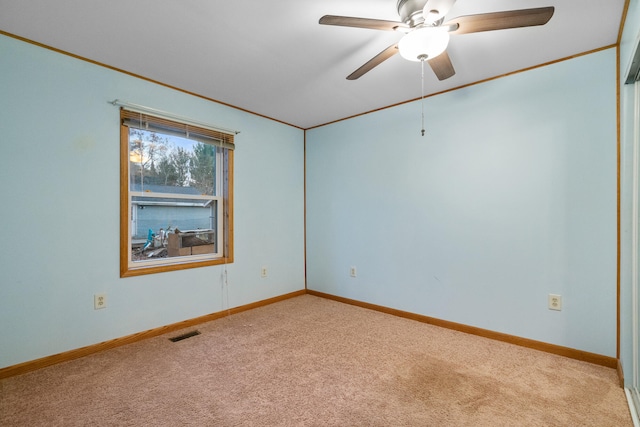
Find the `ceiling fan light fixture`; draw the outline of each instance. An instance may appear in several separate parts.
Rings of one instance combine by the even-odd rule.
[[[450,37],[447,27],[422,27],[414,30],[402,38],[398,44],[399,53],[404,58],[408,60],[418,62],[424,60],[429,60],[435,58],[446,50]]]

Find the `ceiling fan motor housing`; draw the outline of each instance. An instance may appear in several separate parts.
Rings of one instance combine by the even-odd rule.
[[[407,24],[412,28],[419,26],[438,26],[443,22],[445,15],[450,11],[456,0],[399,0],[397,4],[397,9],[403,23]]]
[[[423,11],[424,7],[428,0],[398,0],[397,6],[397,10],[402,22],[408,25],[412,28],[424,22]]]

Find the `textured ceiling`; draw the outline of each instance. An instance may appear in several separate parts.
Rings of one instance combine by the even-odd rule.
[[[36,42],[131,73],[303,128],[308,128],[420,97],[420,63],[406,61],[397,54],[354,82],[345,78],[372,57],[401,38],[401,33],[320,25],[318,19],[326,14],[397,20],[396,0],[115,0],[103,1],[71,0],[0,0],[0,31]],[[543,26],[452,36],[448,51],[456,70],[456,76],[439,82],[429,68],[425,69],[425,95],[442,91],[615,44],[618,36],[625,0],[591,1],[575,0],[458,0],[446,18],[472,14],[548,6],[555,6],[554,16]]]

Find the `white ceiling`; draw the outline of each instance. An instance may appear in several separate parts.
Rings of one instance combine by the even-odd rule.
[[[319,25],[319,17],[329,14],[399,21],[395,0],[89,0],[0,0],[0,30],[162,83],[303,128],[308,128],[420,97],[420,63],[406,61],[397,54],[354,82],[345,79],[348,75],[375,55],[401,38],[402,33]],[[555,14],[545,26],[452,36],[448,51],[457,75],[439,82],[429,68],[425,68],[425,95],[438,92],[615,44],[618,36],[625,0],[458,0],[445,20],[464,15],[547,6],[555,6]]]

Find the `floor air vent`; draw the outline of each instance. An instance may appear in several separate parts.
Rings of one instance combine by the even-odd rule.
[[[169,340],[173,342],[177,342],[191,337],[196,336],[202,334],[198,331],[197,330],[189,332],[186,333],[175,337],[169,338]]]

